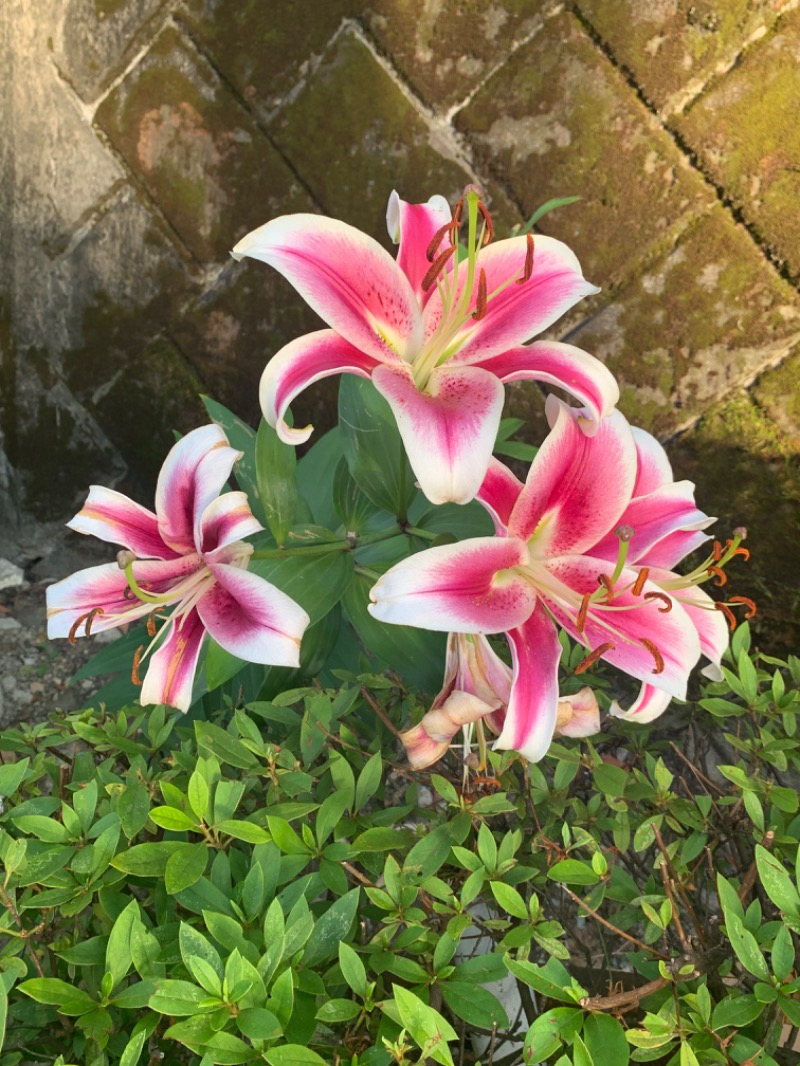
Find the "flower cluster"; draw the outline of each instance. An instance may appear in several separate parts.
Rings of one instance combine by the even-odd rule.
[[[392,194],[386,216],[390,235],[399,246],[396,260],[374,240],[343,222],[303,213],[275,219],[240,240],[233,258],[254,257],[279,270],[330,327],[293,340],[268,360],[259,389],[264,419],[285,446],[306,442],[313,427],[293,428],[286,419],[290,403],[309,384],[340,372],[369,380],[388,403],[413,474],[430,504],[478,502],[494,524],[494,535],[459,539],[388,559],[375,571],[368,609],[374,621],[449,633],[444,685],[425,717],[402,735],[412,766],[424,767],[439,759],[460,729],[488,728],[497,746],[540,760],[556,734],[586,737],[599,729],[599,707],[590,687],[568,697],[559,695],[560,630],[586,649],[577,674],[602,659],[641,682],[640,694],[627,711],[614,703],[612,714],[646,723],[664,711],[672,698],[685,698],[689,674],[702,655],[717,673],[737,604],[752,613],[753,602],[738,596],[717,604],[699,586],[709,581],[724,584],[726,562],[743,553],[741,531],[724,545],[716,541],[706,562],[682,577],[674,568],[707,540],[711,519],[695,506],[692,483],[674,480],[665,451],[650,434],[630,426],[618,409],[618,383],[600,360],[569,344],[535,338],[595,287],[583,278],[577,258],[560,241],[527,233],[496,241],[491,216],[473,186],[452,210],[441,196],[413,205]],[[190,433],[170,451],[159,479],[154,513],[110,490],[95,487],[70,527],[124,546],[116,564],[87,569],[49,588],[49,635],[74,638],[146,618],[151,641],[135,653],[134,679],[146,663],[140,701],[188,708],[206,632],[225,650],[250,662],[296,667],[309,615],[287,593],[247,568],[255,549],[246,539],[262,531],[244,491],[223,491],[238,457],[220,428],[213,424]],[[493,456],[507,383],[530,379],[555,387],[577,402],[577,407],[550,395],[546,408],[550,429],[523,482]],[[346,525],[343,540],[304,540],[305,548],[287,549],[278,533],[262,558],[304,550],[310,559],[410,532],[404,503],[392,528],[360,541]],[[510,666],[487,638],[505,636]]]

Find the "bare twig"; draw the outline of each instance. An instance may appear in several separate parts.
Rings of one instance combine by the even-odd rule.
[[[611,931],[627,940],[646,952],[652,954],[665,961],[669,961],[669,956],[658,951],[651,945],[648,945],[624,931],[615,926],[587,904],[568,888],[562,884],[562,890],[590,915]]]
[[[585,997],[579,1001],[581,1007],[591,1010],[603,1010],[607,1011],[625,1009],[637,1006],[642,999],[660,990],[671,983],[668,979],[661,977],[637,988],[604,996]]]

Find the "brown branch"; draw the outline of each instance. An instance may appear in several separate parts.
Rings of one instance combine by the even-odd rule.
[[[366,687],[362,684],[361,689],[362,695],[376,715],[396,738],[400,736],[399,732],[393,724],[388,718],[383,710]]]
[[[737,894],[740,902],[744,905],[755,885],[757,876],[757,865],[755,860],[753,860],[744,878]],[[760,842],[762,847],[770,850],[774,842],[775,834],[773,830],[768,830]]]
[[[608,1011],[637,1006],[642,999],[660,990],[671,983],[668,979],[661,977],[637,988],[604,996],[584,997],[578,1002],[581,1007],[591,1010],[604,1010]]]
[[[563,891],[582,907],[586,912],[611,931],[627,940],[646,952],[654,955],[664,961],[669,961],[670,957],[658,951],[652,946],[648,945],[636,938],[615,926],[587,904],[577,895],[564,885],[561,885]]]
[[[20,931],[18,934],[24,943],[39,977],[44,978],[45,974],[30,938],[41,932],[46,924],[44,920],[31,930],[25,928],[13,900],[4,888],[0,888],[0,900],[7,909]]]

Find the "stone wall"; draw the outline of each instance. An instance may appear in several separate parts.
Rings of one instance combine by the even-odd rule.
[[[735,591],[758,598],[770,640],[796,646],[800,620],[800,293],[800,13],[795,2],[736,0],[578,0],[573,4],[518,0],[5,0],[0,9],[0,79],[4,133],[0,140],[0,352],[2,359],[0,506],[4,554],[26,566],[49,548],[54,528],[78,507],[90,482],[116,485],[145,499],[174,429],[187,430],[202,420],[201,390],[256,420],[256,384],[265,360],[288,340],[314,326],[314,317],[283,281],[261,264],[232,262],[227,252],[244,233],[279,213],[310,210],[340,217],[383,239],[385,200],[394,187],[409,201],[440,192],[453,199],[470,180],[485,188],[502,232],[552,196],[580,194],[583,201],[546,217],[541,229],[570,243],[602,293],[577,307],[556,333],[602,357],[621,379],[624,412],[668,441],[676,471],[697,481],[700,505],[720,516],[722,532],[747,523],[754,560]],[[330,381],[308,392],[298,415],[324,427],[336,394]],[[536,388],[510,389],[510,405],[540,432],[542,399]]]

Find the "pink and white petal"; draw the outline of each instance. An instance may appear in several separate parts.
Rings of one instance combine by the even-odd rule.
[[[481,270],[485,270],[489,300],[485,316],[479,320],[467,319],[461,328],[459,350],[453,358],[455,362],[475,362],[488,359],[527,341],[547,328],[583,297],[599,292],[598,288],[585,280],[576,256],[561,242],[548,237],[535,236],[533,275],[525,282],[517,285],[516,280],[522,278],[527,256],[527,240],[520,236],[490,244],[479,252],[476,265],[476,281]],[[425,308],[425,336],[430,337],[441,318],[441,292],[438,286]],[[458,289],[462,289],[466,281],[466,269],[459,269]],[[477,296],[477,285],[470,302],[473,307]]]
[[[695,531],[679,531],[669,534],[654,545],[639,562],[639,564],[671,570],[688,555],[710,539],[710,535],[700,530]]]
[[[646,495],[665,485],[671,484],[674,480],[671,465],[663,447],[653,435],[638,427],[631,426],[636,443],[638,459],[637,477],[633,495],[635,497]]]
[[[147,666],[139,696],[141,705],[166,704],[185,712],[189,710],[199,655],[206,632],[196,610],[192,610],[178,622],[171,622],[157,649],[146,661]]]
[[[519,380],[535,380],[554,386],[571,394],[583,404],[588,422],[583,427],[586,434],[593,435],[600,418],[610,414],[619,400],[619,388],[615,378],[600,360],[572,345],[553,341],[541,341],[530,345],[512,348],[488,359],[470,363],[494,373],[504,383]]]
[[[495,749],[517,751],[530,761],[535,762],[542,758],[551,744],[556,724],[558,700],[558,671],[561,649],[554,623],[540,601],[529,618],[520,626],[510,630],[507,635],[512,653],[513,679],[510,699],[501,733],[494,745]]]
[[[246,492],[232,491],[217,497],[206,508],[201,517],[198,538],[199,549],[209,562],[217,561],[213,555],[232,544],[261,531],[263,527],[253,515]]]
[[[663,485],[647,495],[632,499],[620,519],[620,523],[631,527],[634,531],[628,550],[628,562],[639,563],[648,558],[650,552],[657,544],[676,532],[699,531],[709,526],[716,520],[698,509],[694,501],[694,483],[683,481]],[[592,554],[601,558],[616,559],[618,552],[618,538],[610,532],[592,548]]]
[[[475,367],[450,367],[446,365],[432,372],[424,392],[419,391],[408,366],[398,367],[378,366],[372,376],[373,382],[392,408],[409,461],[424,494],[434,505],[447,502],[466,503],[475,497],[487,470],[496,438],[504,401],[504,388],[494,375]]]
[[[491,714],[496,709],[473,694],[458,690],[453,692],[443,704],[428,711],[417,726],[399,734],[412,769],[422,769],[437,761],[443,756],[460,729]]]
[[[649,723],[663,714],[672,700],[672,696],[667,692],[645,683],[641,686],[640,694],[632,705],[626,710],[615,700],[610,707],[610,714],[614,717],[643,724]]]
[[[271,265],[283,275],[325,322],[361,351],[380,361],[397,362],[419,347],[422,337],[420,309],[411,284],[387,251],[369,236],[341,221],[309,214],[295,214],[277,218],[247,235],[237,244],[232,253],[235,259],[250,256]]]
[[[284,420],[286,412],[293,399],[306,387],[321,379],[340,373],[349,373],[364,377],[370,377],[375,367],[380,365],[377,360],[354,347],[332,330],[320,330],[297,338],[278,351],[267,364],[260,381],[259,398],[262,411],[268,424],[275,428],[280,439],[288,444],[297,445],[307,441],[313,430],[312,424],[300,429],[290,427]]]
[[[572,696],[559,698],[555,734],[575,738],[580,738],[595,735],[600,731],[600,708],[594,691],[590,686],[585,686]]]
[[[524,487],[523,483],[500,461],[493,457],[490,462],[486,475],[475,497],[487,510],[493,521],[496,532],[500,535],[504,535],[513,509]]]
[[[212,452],[220,452],[227,462],[232,452],[234,457],[238,454],[231,449],[223,430],[214,423],[191,431],[171,448],[160,471],[156,487],[155,510],[158,517],[160,535],[177,553],[195,552],[194,529],[195,507],[198,489],[197,479],[198,469]],[[211,497],[218,494],[230,471],[230,466]]]
[[[613,646],[602,655],[603,659],[634,677],[681,699],[685,698],[688,676],[700,656],[701,648],[697,630],[687,611],[673,599],[671,610],[663,611],[664,603],[660,598],[647,599],[647,593],[662,594],[658,584],[652,581],[645,582],[640,595],[635,597],[630,588],[636,580],[637,571],[625,567],[617,584],[617,588],[630,587],[616,594],[609,605],[592,604],[588,610],[584,631],[579,633],[576,626],[576,610],[555,594],[543,590],[541,594],[554,617],[571,636],[592,650],[605,643]],[[598,588],[598,573],[612,574],[612,565],[588,556],[566,556],[547,561],[546,568],[549,574],[581,596]]]
[[[401,561],[380,578],[371,589],[369,611],[378,621],[414,626],[435,631],[470,633],[498,633],[523,623],[533,611],[536,603],[536,594],[529,582],[513,569],[528,563],[528,551],[523,541],[486,537],[427,549]]]
[[[91,486],[86,502],[83,507],[67,525],[76,532],[94,536],[110,543],[124,546],[141,558],[170,559],[175,557],[177,553],[163,541],[159,532],[157,515],[114,490],[98,486]]]
[[[301,638],[309,622],[309,616],[295,601],[257,574],[225,564],[211,564],[210,569],[217,582],[197,603],[197,611],[211,636],[226,650],[253,663],[298,667]]]
[[[629,503],[636,472],[636,449],[629,425],[620,412],[615,411],[601,421],[594,437],[588,437],[582,430],[578,413],[551,395],[546,407],[554,416],[553,428],[544,441],[531,466],[526,484],[515,506],[509,521],[509,534],[528,540],[532,538],[531,551],[536,558],[584,551],[616,528]]]
[[[134,597],[126,599],[127,577],[115,562],[81,570],[46,588],[48,638],[67,637],[76,621],[98,607],[103,612],[92,619],[90,629],[92,634],[134,621],[151,613],[154,607]],[[134,563],[134,575],[140,587],[157,595],[166,595],[171,588],[197,571],[199,560],[196,555],[163,561],[138,561]],[[86,626],[82,625],[74,636],[84,636]]]
[[[702,653],[713,664],[718,667],[729,643],[730,633],[723,613],[715,608],[713,599],[702,588],[695,586],[681,589],[673,593],[669,587],[670,581],[680,581],[679,575],[663,570],[651,569],[650,578],[657,586],[664,587],[668,595],[676,598],[690,618],[698,634]]]
[[[387,211],[387,227],[392,241],[400,245],[397,257],[397,264],[409,280],[418,299],[424,305],[433,290],[423,291],[421,283],[431,264],[426,255],[427,248],[435,234],[452,219],[452,212],[446,199],[440,195],[433,196],[426,203],[414,204],[402,200],[394,190],[390,195]]]

